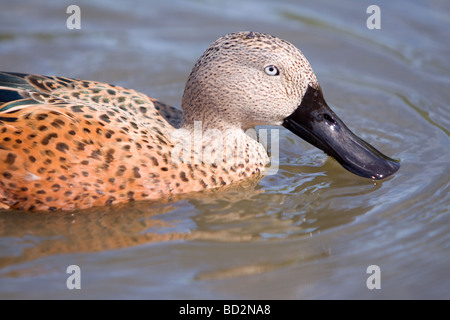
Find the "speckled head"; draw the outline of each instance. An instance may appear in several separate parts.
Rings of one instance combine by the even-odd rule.
[[[194,120],[202,121],[207,126],[212,121],[216,127],[238,127],[244,130],[259,125],[281,125],[284,119],[291,114],[300,104],[308,85],[318,87],[317,79],[309,63],[300,50],[287,41],[265,34],[253,32],[238,32],[224,36],[213,42],[196,63],[187,82],[183,99],[184,122],[185,126],[191,125]]]
[[[333,157],[346,169],[361,176],[374,179],[385,178],[398,170],[399,166],[398,162],[384,155],[351,132],[326,103],[315,75],[309,63],[300,50],[290,43],[277,37],[255,32],[238,32],[224,36],[213,42],[196,63],[188,79],[183,97],[183,128],[190,129],[195,121],[201,121],[204,128],[215,128],[221,130],[233,128],[244,130],[259,125],[282,125],[294,133]]]

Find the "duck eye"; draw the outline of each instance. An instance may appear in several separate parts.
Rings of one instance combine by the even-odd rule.
[[[266,66],[264,70],[265,70],[266,74],[270,76],[274,76],[279,75],[279,71],[277,67],[273,65],[268,65],[270,66]]]

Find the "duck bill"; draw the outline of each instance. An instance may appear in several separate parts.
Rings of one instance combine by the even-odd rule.
[[[300,106],[288,117],[284,121],[282,125],[306,141],[320,149],[330,156],[337,160],[345,169],[355,174],[366,178],[377,179],[383,179],[395,173],[399,168],[399,162],[388,157],[354,134],[337,116],[328,106],[324,99],[320,87],[317,89],[309,86],[303,98]]]

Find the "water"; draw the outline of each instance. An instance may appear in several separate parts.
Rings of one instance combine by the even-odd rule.
[[[450,299],[449,179],[450,43],[450,4],[442,1],[429,1],[419,4],[406,1],[378,1],[381,11],[381,30],[369,30],[366,25],[368,1],[175,1],[129,1],[112,4],[108,1],[30,2],[4,1],[0,15],[0,70],[64,76],[102,81],[136,89],[172,105],[179,106],[185,81],[195,61],[212,41],[229,32],[251,30],[272,34],[290,41],[303,51],[316,73],[328,103],[352,130],[388,155],[401,160],[401,170],[392,177],[375,183],[348,173],[333,160],[285,130],[280,128],[280,168],[277,174],[209,194],[192,195],[158,203],[143,202],[71,213],[36,214],[8,211],[0,212],[0,298],[43,298],[246,299],[324,299],[328,298],[363,299]],[[66,9],[72,3],[81,7],[81,30],[68,30]],[[68,265],[78,265],[81,269],[81,290],[67,290]],[[366,285],[369,265],[380,266],[381,289],[369,290]]]

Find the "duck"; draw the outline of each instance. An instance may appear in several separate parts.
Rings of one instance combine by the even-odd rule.
[[[154,200],[226,186],[264,173],[270,161],[268,154],[262,143],[247,131],[258,126],[281,126],[325,152],[352,173],[370,179],[383,179],[392,175],[399,169],[399,161],[388,157],[354,134],[330,108],[325,101],[321,88],[309,62],[298,48],[289,42],[271,35],[250,31],[241,31],[224,35],[212,43],[196,62],[186,82],[180,110],[137,91],[106,83],[55,76],[48,76],[11,72],[0,72],[0,204],[3,209],[34,211],[63,211],[110,205],[141,200]]]

